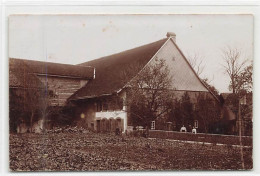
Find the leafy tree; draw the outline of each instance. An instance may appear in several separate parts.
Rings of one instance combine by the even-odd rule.
[[[220,117],[220,107],[218,103],[213,99],[208,97],[206,97],[202,94],[199,95],[196,102],[191,102],[191,100],[189,95],[186,91],[186,93],[184,93],[180,100],[175,99],[171,110],[169,116],[169,121],[174,122],[172,123],[176,126],[174,130],[180,130],[180,129],[183,125],[186,127],[192,127],[194,123],[195,119],[199,121],[199,128],[200,132],[203,132],[208,133],[209,131],[209,127],[214,123],[218,121]]]
[[[188,125],[192,125],[194,121],[193,105],[190,100],[190,98],[187,92],[185,92],[180,101],[181,101],[181,108],[182,114],[181,118],[183,122],[183,125],[188,126]]]
[[[243,91],[250,92],[252,92],[253,84],[252,75],[253,70],[253,66],[252,64],[246,67],[237,75],[235,76],[234,83],[236,88],[237,86],[237,92],[239,93],[243,93]]]
[[[32,131],[32,127],[34,122],[38,120],[39,116],[41,116],[42,112],[43,102],[44,100],[45,102],[42,89],[29,89],[21,88],[19,89],[10,89],[9,95],[10,123],[12,130],[16,130],[14,128],[20,123],[24,122],[30,127],[30,131]]]
[[[172,105],[171,111],[170,111],[168,120],[172,122],[175,124],[175,128],[174,130],[178,131],[183,125],[186,127],[193,126],[194,120],[194,114],[193,105],[187,92],[185,92],[181,98],[180,100],[175,99],[174,103]]]
[[[201,96],[200,95],[197,99],[196,109],[195,114],[199,121],[202,122],[202,125],[199,126],[202,126],[204,132],[207,133],[209,132],[209,127],[214,123],[218,121],[220,117],[220,107],[213,99],[209,98],[205,98]]]
[[[26,87],[28,88],[10,88],[9,95],[9,106],[10,114],[9,112],[10,120],[10,130],[12,131],[16,131],[16,127],[21,123],[25,123],[29,127],[29,131],[32,132],[33,124],[39,120],[43,120],[43,130],[45,130],[47,126],[46,125],[51,121],[51,117],[58,116],[59,113],[61,109],[56,106],[51,106],[51,101],[50,101],[53,96],[51,92],[47,89],[39,88],[32,88]]]

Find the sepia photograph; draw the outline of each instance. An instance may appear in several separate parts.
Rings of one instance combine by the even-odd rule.
[[[15,14],[8,16],[9,97],[9,168],[10,172],[51,171],[210,171],[216,170],[225,171],[229,170],[236,171],[244,170],[249,171],[253,169],[253,82],[254,16],[249,14],[182,14],[134,14],[130,15],[116,14],[84,14],[48,15]]]

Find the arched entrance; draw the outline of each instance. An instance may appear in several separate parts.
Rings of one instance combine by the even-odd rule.
[[[120,118],[116,118],[116,126],[115,124],[116,128],[120,128],[119,129],[122,133],[123,128],[124,130],[124,126],[123,123],[124,125],[124,120]]]
[[[104,132],[105,132],[106,126],[106,119],[102,119],[101,122],[100,128],[101,130],[99,131]]]
[[[111,128],[110,130],[111,132],[115,132],[116,128],[116,120],[112,118],[110,118],[110,121],[109,119]]]
[[[110,125],[110,121],[106,119],[105,120],[105,130],[106,132],[110,132],[111,128]]]

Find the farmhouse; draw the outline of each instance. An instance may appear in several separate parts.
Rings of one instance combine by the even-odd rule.
[[[141,74],[144,69],[150,65],[161,59],[164,60],[169,69],[171,77],[171,87],[174,94],[174,99],[180,100],[185,94],[189,96],[192,104],[196,104],[199,96],[210,99],[214,102],[218,102],[218,98],[214,95],[200,79],[193,69],[176,43],[176,35],[173,33],[167,33],[167,37],[158,41],[112,55],[90,61],[77,65],[71,65],[34,61],[15,59],[10,59],[10,76],[9,84],[10,90],[15,90],[40,89],[48,90],[48,94],[52,95],[50,99],[50,106],[69,106],[74,109],[73,114],[75,123],[79,126],[82,126],[97,131],[114,131],[118,129],[124,133],[135,125],[129,112],[130,108],[127,103],[130,95],[128,93],[129,83]],[[204,128],[201,119],[194,118],[192,124],[185,123],[184,125],[191,125],[197,128]],[[152,128],[157,129],[155,121],[152,121]]]

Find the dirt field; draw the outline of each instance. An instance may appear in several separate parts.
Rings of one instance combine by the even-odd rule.
[[[169,141],[164,139],[152,139],[133,137],[123,137],[110,134],[99,134],[88,132],[84,133],[74,132],[64,132],[60,133],[36,134],[10,134],[10,171],[87,171],[110,170],[228,170],[234,170],[241,169],[240,150],[238,147],[195,144]],[[251,169],[253,165],[252,162],[252,149],[244,148],[245,169]]]

